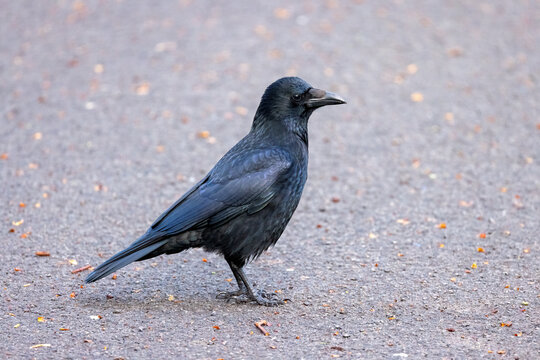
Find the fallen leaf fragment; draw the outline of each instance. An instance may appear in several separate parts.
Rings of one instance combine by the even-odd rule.
[[[415,92],[411,94],[410,97],[413,102],[421,102],[425,99],[424,98],[421,92]]]
[[[202,262],[206,262],[205,263],[209,261],[205,258],[204,259],[203,257]]]
[[[69,259],[68,262],[72,265],[76,265],[78,264],[77,260],[73,259]]]
[[[503,322],[499,325],[502,327],[511,327],[513,325],[512,322],[506,322],[508,323]]]
[[[24,219],[22,219],[18,221],[14,221],[13,220],[12,225],[17,226],[19,226],[23,224],[24,223]]]
[[[36,348],[47,347],[51,347],[51,344],[38,344],[34,345],[30,347],[31,349]]]
[[[8,155],[7,153],[3,153],[0,155],[0,159],[2,160],[6,160],[8,159]]]
[[[218,325],[214,325],[213,328],[213,329],[218,330],[220,330],[220,327]]]
[[[418,70],[418,68],[416,64],[409,64],[407,67],[407,72],[412,75],[413,74],[415,74]]]
[[[73,292],[70,294],[70,298],[75,298],[76,296],[75,292]]]
[[[503,350],[496,351],[498,352],[496,353],[501,355],[506,353],[506,351],[504,350]]]
[[[175,299],[174,295],[168,295],[168,301],[174,301]]]
[[[472,269],[477,269],[477,265],[475,261],[471,266]]]
[[[19,323],[15,325],[14,324],[14,328],[16,328],[20,327],[20,323]]]
[[[235,112],[240,115],[243,116],[247,115],[248,113],[248,109],[246,107],[240,106],[236,106],[235,108]]]
[[[144,82],[135,87],[137,88],[135,90],[135,91],[137,95],[142,96],[148,95],[150,88],[150,87],[149,83],[145,82]]]
[[[22,208],[26,207],[26,204],[24,202],[20,202],[19,205],[20,208]]]
[[[41,257],[46,257],[50,256],[50,252],[46,251],[39,251],[35,252],[35,255]]]
[[[63,331],[68,331],[71,329],[67,328],[61,328],[58,330]]]
[[[274,10],[274,15],[276,18],[283,19],[288,19],[291,15],[290,11],[288,9],[282,8],[278,8]]]
[[[78,273],[86,270],[91,269],[91,265],[87,265],[82,267],[81,268],[75,269],[70,272],[73,274]]]
[[[454,47],[452,48],[448,48],[446,52],[448,56],[453,57],[459,57],[463,55],[464,51],[462,48],[458,47]]]
[[[45,322],[46,321],[44,317],[41,316],[37,318],[37,321],[40,322]]]
[[[264,336],[269,336],[270,334],[267,330],[262,327],[268,325],[267,321],[265,320],[261,320],[257,322],[256,321],[254,325],[259,329]]]
[[[441,223],[437,226],[441,229],[446,229],[447,225],[446,227],[446,223],[442,222],[444,223]]]
[[[104,70],[104,66],[101,64],[97,64],[95,65],[94,66],[94,72],[97,74],[99,74],[103,73]]]
[[[447,328],[446,330],[449,332],[455,332],[455,329],[453,328]]]
[[[100,315],[90,315],[90,317],[89,315],[90,319],[94,320],[98,320],[102,318],[102,316]]]
[[[407,225],[411,222],[407,219],[399,219],[397,220],[396,221],[396,222],[402,225]]]
[[[484,233],[480,233],[478,236],[479,238],[484,239],[486,238],[486,234]]]
[[[118,279],[117,278],[117,274],[113,274],[111,278],[114,280]]]
[[[478,247],[477,251],[483,253],[486,251],[481,247]]]
[[[205,139],[209,137],[210,136],[210,132],[208,131],[201,131],[197,133],[197,135],[199,138],[203,138]]]

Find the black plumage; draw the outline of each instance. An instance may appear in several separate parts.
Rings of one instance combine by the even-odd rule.
[[[157,219],[142,236],[128,247],[107,260],[92,272],[86,279],[88,283],[96,281],[133,262],[147,259],[163,254],[174,254],[193,247],[201,247],[206,250],[222,254],[228,263],[240,289],[223,297],[245,298],[266,305],[275,305],[281,301],[267,298],[264,293],[254,293],[242,269],[245,264],[276,243],[284,230],[299,202],[307,176],[308,154],[308,119],[315,109],[322,106],[345,103],[340,97],[332,93],[313,88],[301,78],[288,77],[277,80],[266,89],[254,118],[250,132],[223,156],[211,171]]]

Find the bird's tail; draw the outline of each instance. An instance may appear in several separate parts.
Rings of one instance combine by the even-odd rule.
[[[86,283],[94,282],[103,278],[121,268],[129,264],[142,258],[165,244],[167,240],[162,238],[145,234],[127,248],[116,254],[96,268],[85,280]]]

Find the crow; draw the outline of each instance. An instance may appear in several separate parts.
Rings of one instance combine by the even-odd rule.
[[[307,177],[308,155],[308,120],[315,109],[328,105],[345,104],[344,100],[337,94],[314,88],[299,77],[286,77],[273,82],[265,91],[258,107],[249,133],[225,154],[208,174],[188,191],[168,209],[160,215],[145,233],[128,247],[110,258],[94,270],[86,279],[86,283],[94,282],[135,261],[141,261],[161,255],[178,253],[187,249],[201,247],[207,251],[219,253],[226,259],[240,290],[218,295],[218,297],[239,302],[254,302],[261,305],[272,306],[284,303],[263,291],[254,292],[243,270],[244,266],[276,243],[292,216],[299,202]]]

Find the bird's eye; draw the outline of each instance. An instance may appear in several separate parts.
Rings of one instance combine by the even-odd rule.
[[[292,99],[297,102],[301,100],[302,96],[301,94],[296,94],[292,96]]]

